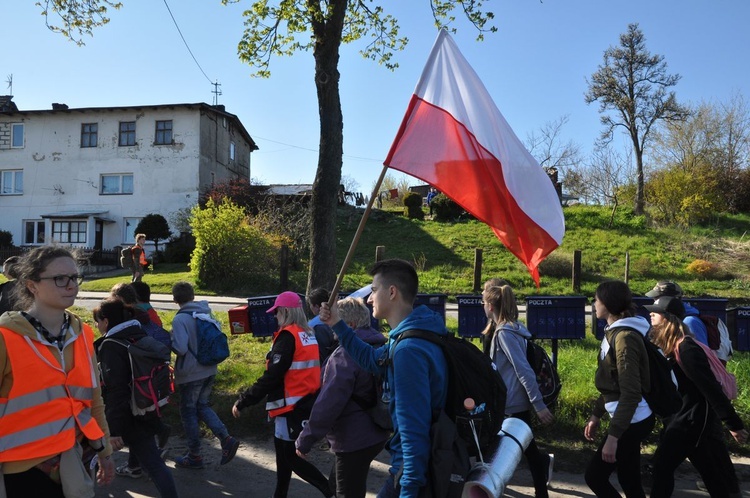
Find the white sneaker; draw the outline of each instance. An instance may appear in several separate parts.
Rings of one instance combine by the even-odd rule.
[[[547,480],[546,484],[549,489],[551,486],[553,476],[554,462],[555,459],[554,454],[549,454],[549,462],[547,474]]]
[[[142,477],[143,473],[142,469],[139,467],[135,468],[131,468],[126,464],[116,468],[115,471],[117,475],[129,477],[134,478],[138,478]]]

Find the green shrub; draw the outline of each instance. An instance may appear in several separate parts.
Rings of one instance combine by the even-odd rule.
[[[191,234],[184,234],[177,238],[174,238],[167,243],[163,255],[163,261],[167,263],[186,263],[190,262],[191,255],[196,246],[195,239]]]
[[[631,263],[631,271],[643,277],[646,277],[651,275],[653,268],[653,264],[651,260],[648,256],[642,256]]]
[[[11,232],[4,230],[0,230],[0,248],[13,248],[13,237]]]
[[[407,207],[421,207],[423,202],[422,196],[415,192],[409,192],[404,195],[403,200],[403,205]]]
[[[264,287],[273,277],[273,270],[278,267],[279,247],[270,242],[268,237],[257,228],[248,223],[245,209],[226,199],[218,205],[210,198],[203,209],[197,206],[192,210],[191,224],[196,241],[196,247],[192,254],[190,266],[194,279],[199,286],[219,292],[256,286]]]
[[[431,200],[431,205],[435,220],[442,221],[450,221],[456,219],[463,214],[464,211],[462,207],[457,204],[444,194],[439,194]]]
[[[539,268],[540,275],[547,277],[560,278],[571,277],[572,273],[572,257],[569,255],[553,253],[549,255],[540,263]]]

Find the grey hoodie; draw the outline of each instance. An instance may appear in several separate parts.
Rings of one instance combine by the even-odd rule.
[[[526,354],[527,339],[531,338],[531,334],[523,324],[519,322],[499,324],[496,329],[490,351],[490,355],[498,369],[507,388],[507,395],[505,411],[507,415],[523,412],[532,408],[536,411],[543,410],[546,406],[536,380],[536,376],[528,362]]]
[[[198,348],[196,319],[191,316],[193,312],[211,314],[207,301],[192,301],[183,305],[175,316],[172,323],[172,349],[177,355],[175,366],[175,384],[182,384],[204,379],[217,374],[217,365],[207,366],[199,364],[193,354],[189,352],[188,347],[196,352]]]

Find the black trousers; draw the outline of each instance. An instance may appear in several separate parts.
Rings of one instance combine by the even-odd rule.
[[[701,476],[711,497],[717,498],[739,495],[739,485],[733,464],[729,455],[720,421],[710,413],[706,428],[702,433],[677,427],[668,427],[663,433],[653,459],[653,480],[651,498],[664,498],[672,496],[674,489],[674,472],[687,457]]]
[[[602,450],[607,437],[606,433],[596,453],[588,465],[585,474],[585,480],[587,484],[598,498],[621,498],[619,493],[609,480],[612,473],[617,471],[618,481],[627,498],[646,498],[641,481],[640,460],[641,443],[649,436],[653,429],[655,421],[654,414],[637,423],[631,424],[619,439],[615,456],[616,460],[613,464],[604,462],[602,458]]]
[[[276,453],[277,483],[273,498],[286,498],[291,480],[292,472],[296,474],[301,478],[315,487],[326,497],[334,496],[329,487],[329,482],[317,468],[311,463],[297,455],[294,441],[285,441],[278,438],[274,437],[274,444]]]
[[[546,484],[547,480],[547,473],[549,465],[549,455],[540,451],[533,437],[524,453],[524,454],[532,476],[535,490],[535,498],[548,498],[548,492]],[[521,420],[531,427],[531,411],[525,411],[509,415],[508,418],[516,418]]]
[[[332,487],[335,482],[335,492],[337,498],[364,498],[366,494],[367,477],[369,473],[371,463],[383,449],[385,442],[383,442],[363,449],[351,452],[343,452],[335,453],[335,461],[333,470],[331,474]]]
[[[4,474],[4,482],[8,498],[24,498],[33,496],[35,497],[64,498],[62,486],[53,481],[42,471],[34,467],[22,473],[10,474]]]

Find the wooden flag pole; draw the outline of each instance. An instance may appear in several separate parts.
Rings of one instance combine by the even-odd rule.
[[[366,208],[361,219],[342,266],[330,295],[329,306],[333,306],[336,300],[342,282],[357,246],[367,220],[372,209],[373,203],[378,194],[386,173],[388,166],[384,165],[380,175],[374,187]]]

